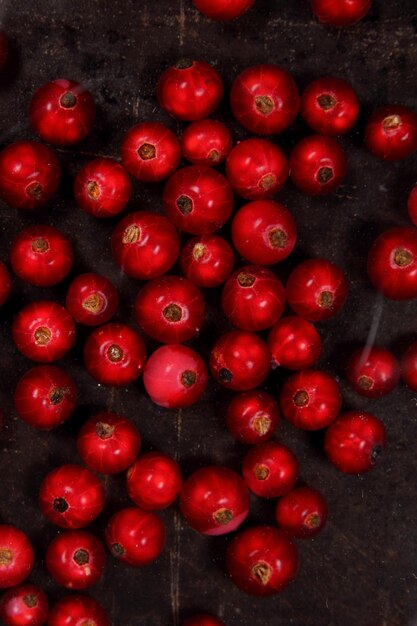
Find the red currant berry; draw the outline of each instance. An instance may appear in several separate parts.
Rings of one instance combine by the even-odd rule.
[[[247,517],[249,510],[249,492],[242,478],[234,471],[225,467],[209,466],[196,471],[185,482],[180,494],[180,509],[187,522],[194,530],[207,535],[222,535],[236,530]]]
[[[230,275],[233,269],[234,261],[234,256],[232,248],[226,240],[216,235],[203,235],[189,240],[182,250],[180,257],[180,262],[181,268],[187,278],[200,287],[210,288],[220,286]]]
[[[230,131],[224,123],[211,119],[205,119],[191,123],[185,130],[181,138],[181,146],[183,155],[191,164],[211,167],[216,166],[224,162],[232,149],[233,143]]]
[[[205,312],[205,303],[200,291],[192,282],[185,278],[177,276],[166,276],[151,280],[140,290],[135,302],[134,312],[136,321],[142,330],[150,337],[164,343],[181,343],[195,337],[199,332],[204,322]]]
[[[384,425],[377,417],[364,411],[349,411],[341,415],[328,429],[326,433],[324,448],[329,459],[338,470],[350,474],[361,473],[369,470],[375,465],[385,446],[386,436]]]
[[[226,566],[229,574],[236,586],[249,595],[262,596],[271,596],[276,594],[294,580],[298,570],[298,554],[295,546],[290,538],[280,529],[268,526],[257,526],[240,532],[231,542],[228,547],[226,559]]]
[[[0,71],[6,65],[8,57],[8,50],[9,48],[8,39],[5,33],[4,32],[0,32]]]
[[[21,310],[15,318],[12,328],[13,339],[19,351],[28,358],[38,362],[49,363],[62,358],[71,348],[75,340],[75,326],[72,318],[65,308],[52,301],[38,301],[28,305]]]
[[[314,365],[320,356],[322,347],[321,338],[314,326],[309,322],[300,317],[294,316],[288,316],[279,320],[270,331],[268,337],[268,346],[271,352],[273,369],[279,366],[292,370],[301,370],[306,369]]]
[[[370,10],[371,6],[372,0],[311,0],[312,10],[314,14],[320,22],[333,26],[338,27],[348,26],[356,23],[364,18]]]
[[[181,157],[181,148],[178,140],[172,131],[164,125],[158,122],[145,122],[135,126],[128,131],[123,140],[121,147],[121,157],[124,165],[131,175],[141,181],[148,182],[159,182],[173,174],[179,165]]]
[[[43,626],[46,622],[49,610],[49,605],[47,597],[41,589],[32,584],[27,584],[11,589],[2,596],[0,603],[0,617],[6,626]]]
[[[70,272],[73,262],[73,250],[69,239],[57,229],[47,225],[35,225],[22,230],[13,241],[10,254],[10,260],[13,270],[18,277],[27,282],[36,286],[52,286],[62,281]]]
[[[115,474],[125,470],[134,463],[139,453],[141,445],[141,436],[132,421],[114,413],[100,413],[91,417],[82,427],[77,438],[77,447],[82,460],[93,470],[102,474]]]
[[[0,307],[4,305],[8,298],[10,294],[11,290],[11,281],[9,272],[5,264],[0,260]]]
[[[254,4],[255,0],[193,0],[194,6],[206,16],[212,19],[219,20],[230,20],[241,16]],[[197,626],[194,622],[190,624],[186,626]],[[205,623],[200,626],[211,626]]]
[[[66,298],[66,308],[76,321],[91,326],[96,326],[108,322],[115,314],[118,306],[119,300],[118,292],[112,283],[106,278],[98,274],[90,273],[86,273],[78,276],[73,280],[68,290]]]
[[[300,99],[297,87],[291,75],[283,69],[271,64],[260,64],[248,68],[238,75],[232,86],[230,97],[231,108],[234,115],[241,125],[250,131],[257,134],[266,135],[279,133],[286,129],[294,120],[298,113],[300,104]]]
[[[348,361],[346,369],[346,375],[349,382],[355,391],[361,395],[372,398],[377,398],[385,395],[391,392],[398,384],[400,377],[400,367],[397,360],[390,351],[384,348],[376,346],[370,347],[364,346],[353,353]]]
[[[135,507],[130,507],[119,511],[111,518],[106,528],[105,537],[107,545],[112,555],[118,559],[132,566],[139,567],[149,564],[157,558],[162,551],[165,540],[165,527],[160,518],[154,513],[141,510]]]
[[[417,225],[417,185],[415,186],[414,186],[409,195],[408,200],[408,213],[411,220],[416,227]]]
[[[371,116],[368,121],[365,128],[365,142],[370,152],[379,158],[392,161],[404,159],[414,153],[417,149],[417,114],[409,108],[396,105],[390,105],[382,107],[376,109]]]
[[[29,576],[34,564],[34,552],[31,544],[26,534],[14,526],[2,524],[0,524],[0,589],[12,587],[21,583]]]
[[[271,200],[262,200],[246,204],[237,211],[232,222],[232,240],[237,251],[245,258],[252,263],[262,265],[273,265],[285,259],[292,251],[296,242],[296,223],[290,212],[282,205]]]
[[[85,589],[96,583],[103,573],[106,559],[105,551],[102,542],[90,532],[82,530],[67,530],[55,537],[48,547],[45,558],[46,568],[56,583],[70,589]]]
[[[172,409],[183,408],[193,405],[198,401],[204,392],[207,381],[207,372],[205,364],[200,355],[190,348],[179,344],[171,344],[159,347],[149,358],[145,367],[143,379],[145,388],[152,401],[159,406]]]
[[[301,115],[310,128],[316,132],[325,135],[342,135],[350,131],[357,122],[360,106],[356,93],[348,82],[336,77],[323,77],[312,82],[304,91],[301,98]]]
[[[221,228],[231,215],[233,208],[233,193],[229,184],[224,176],[211,168],[200,166],[190,166],[178,170],[169,180],[164,188],[163,199],[164,209],[169,219],[175,226],[188,233],[195,234],[209,234]]]
[[[401,377],[404,383],[412,390],[417,392],[417,342],[413,342],[405,352],[402,357],[401,362]]]
[[[167,272],[174,264],[179,254],[180,248],[180,241],[177,231],[167,218],[161,215],[145,211],[139,211],[128,215],[119,223],[113,233],[111,242],[113,257],[115,261],[129,277],[144,280],[148,280],[159,276]]]
[[[225,626],[224,622],[209,614],[205,613],[199,613],[201,614],[196,614],[186,619],[182,624],[182,626]]]
[[[74,464],[63,465],[48,473],[41,485],[39,496],[39,505],[44,516],[51,522],[62,528],[71,529],[81,528],[92,522],[102,511],[105,499],[105,491],[100,481],[90,470]]]
[[[417,297],[417,229],[410,227],[397,227],[388,230],[381,234],[374,242],[369,250],[367,267],[369,277],[375,288],[388,298],[396,300],[405,300]]]
[[[268,498],[273,498],[278,497],[290,491],[297,481],[298,475],[298,461],[294,454],[285,445],[272,441],[267,441],[251,448],[244,458],[243,462],[242,471],[244,479],[250,490],[258,496]]]
[[[301,486],[295,488],[285,495],[278,501],[275,514],[277,523],[284,531],[297,538],[306,539],[316,536],[322,530],[326,523],[328,512],[327,504],[323,495],[318,491],[306,486]]]
[[[289,163],[291,179],[296,187],[302,192],[313,196],[330,194],[338,187],[346,175],[347,167],[347,160],[343,150],[336,140],[330,137],[319,135],[311,135],[301,140],[292,150]]]
[[[347,297],[348,287],[346,278],[342,270],[326,259],[310,259],[298,265],[290,275],[286,287],[288,304],[296,314],[311,321],[324,321],[338,314],[343,307]]]
[[[76,595],[72,595],[62,599],[51,609],[48,620],[48,626],[81,626],[85,625],[98,626],[110,626],[110,622],[106,613],[99,603],[92,598],[86,596]]]
[[[115,160],[110,158],[100,158],[89,162],[78,172],[74,182],[74,196],[79,207],[88,214],[98,218],[105,218],[112,217],[122,212],[131,197],[132,187],[130,178],[124,167]]]
[[[58,79],[45,84],[36,91],[31,100],[29,111],[30,122],[35,132],[40,136],[42,140],[55,145],[72,145],[80,142],[91,132],[95,115],[95,104],[92,96],[88,90],[76,82],[65,79]]]
[[[227,409],[226,416],[226,424],[229,431],[239,442],[250,444],[256,444],[266,441],[272,437],[278,425],[280,414],[277,402],[271,395],[263,391],[256,390],[241,393],[234,396]]]
[[[173,117],[180,120],[189,121],[199,120],[209,116],[218,108],[223,96],[223,84],[220,75],[209,63],[184,59],[167,69],[159,79],[157,87],[157,96],[160,106],[164,109]]]
[[[124,324],[109,323],[95,329],[88,338],[84,348],[84,365],[89,374],[98,382],[105,385],[124,386],[136,381],[142,372],[146,359],[146,349],[142,338],[136,331]]]
[[[20,141],[4,147],[0,154],[0,198],[11,207],[28,210],[37,209],[44,206],[51,198],[58,188],[61,177],[61,170],[59,162],[53,151],[48,147],[33,141]]]
[[[127,474],[127,488],[129,496],[137,506],[144,510],[156,510],[163,509],[171,505],[177,498],[181,490],[182,484],[182,476],[180,468],[177,462],[169,456],[161,452],[149,452],[140,456],[129,470]]]

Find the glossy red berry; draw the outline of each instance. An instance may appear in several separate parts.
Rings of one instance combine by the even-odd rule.
[[[230,132],[226,125],[214,119],[205,119],[194,122],[187,127],[183,133],[181,139],[181,145],[183,156],[190,162],[195,165],[199,165],[211,167],[216,166],[224,162],[232,149],[233,145],[232,137]]]
[[[388,298],[396,300],[405,300],[417,297],[417,229],[412,227],[397,227],[388,230],[381,234],[374,242],[369,250],[367,267],[369,277],[375,288]]]
[[[144,510],[158,510],[163,509],[171,505],[177,498],[181,490],[182,484],[182,476],[180,468],[177,462],[170,456],[161,452],[149,452],[140,456],[128,471],[127,476],[127,488],[129,496],[137,506]]]
[[[219,619],[209,614],[205,613],[199,613],[201,614],[196,614],[188,618],[183,622],[182,621],[182,626],[225,626],[225,623]]]
[[[404,383],[413,391],[417,391],[417,342],[413,342],[405,352],[401,359],[401,377]]]
[[[251,448],[244,458],[243,462],[242,471],[244,479],[247,485],[252,492],[261,497],[272,498],[278,497],[290,491],[297,481],[298,475],[298,463],[297,459],[291,450],[282,444],[272,441],[267,441]]]
[[[71,243],[67,237],[57,229],[47,225],[34,225],[26,228],[17,235],[12,244],[10,255],[10,260],[13,270],[18,277],[27,282],[36,286],[52,286],[62,281],[71,270],[73,262],[73,251]]]
[[[310,321],[324,321],[338,314],[344,306],[347,297],[348,287],[346,278],[342,270],[326,259],[310,259],[298,265],[289,276],[286,287],[288,304],[296,314]]]
[[[356,23],[364,18],[371,8],[372,0],[311,0],[312,10],[314,14],[320,22],[333,26],[338,27],[348,26]]]
[[[38,587],[32,584],[25,584],[9,590],[2,597],[0,601],[0,618],[6,626],[43,626],[46,622],[49,610],[49,605],[47,597],[43,591]]]
[[[45,300],[31,303],[20,310],[14,320],[12,328],[13,339],[19,351],[27,357],[38,362],[48,363],[62,358],[71,348],[75,340],[75,325],[71,316],[65,308],[54,302]]]
[[[39,501],[40,509],[45,517],[51,522],[64,529],[76,529],[84,527],[96,519],[103,509],[105,498],[105,491],[99,479],[89,470],[79,465],[68,464],[63,465],[48,473],[40,486]]]
[[[337,469],[345,473],[351,474],[360,473],[370,470],[375,464],[383,451],[386,441],[386,435],[383,423],[375,416],[364,411],[350,411],[342,414],[326,431],[324,447],[328,458]]]
[[[234,263],[234,256],[233,251],[227,240],[219,236],[210,234],[192,238],[188,241],[182,250],[180,257],[180,262],[181,268],[187,278],[200,287],[210,288],[219,286],[225,282],[232,272]]]
[[[131,196],[132,186],[130,178],[124,167],[114,159],[108,158],[100,158],[89,162],[78,171],[74,183],[74,196],[79,207],[88,214],[98,218],[105,218],[112,217],[120,213],[126,206]]]
[[[285,531],[296,538],[307,539],[315,536],[322,530],[325,525],[327,520],[328,510],[326,501],[323,495],[318,491],[307,486],[301,486],[295,488],[278,500],[275,513],[277,524]]]
[[[84,347],[84,365],[89,374],[98,382],[105,385],[124,386],[136,381],[142,372],[146,359],[146,348],[143,340],[137,332],[125,324],[110,323],[99,327],[91,333]]]
[[[285,259],[292,251],[296,242],[296,224],[292,215],[283,205],[271,200],[261,200],[246,204],[237,211],[232,222],[232,240],[237,251],[245,258],[252,263],[262,265],[273,265]]]
[[[122,141],[121,150],[122,162],[131,175],[141,181],[148,182],[159,182],[173,174],[178,167],[181,157],[181,149],[178,139],[168,127],[158,122],[144,122],[135,126],[129,130]]]
[[[100,413],[94,415],[84,424],[79,433],[77,440],[78,451],[84,463],[94,471],[104,474],[114,474],[124,471],[134,463],[139,453],[141,445],[141,436],[132,421],[114,413]]]
[[[168,180],[163,193],[163,203],[164,209],[170,221],[178,228],[188,233],[195,234],[209,234],[219,229],[229,218],[233,209],[233,193],[229,184],[224,176],[211,168],[200,166],[189,166],[179,170]]]
[[[5,264],[0,260],[0,307],[4,305],[8,298],[10,294],[11,290],[11,281],[9,272]]]
[[[66,308],[72,316],[77,322],[91,326],[96,326],[108,322],[115,314],[118,306],[119,300],[118,292],[112,283],[106,278],[98,274],[90,273],[86,273],[77,276],[72,282],[69,287],[66,298]]]
[[[272,328],[269,333],[267,342],[272,356],[272,368],[283,367],[292,370],[301,370],[306,369],[314,365],[319,358],[321,353],[322,344],[320,336],[316,329],[311,323],[300,317],[294,316],[287,316],[279,320]]]
[[[404,159],[414,153],[417,149],[417,114],[409,108],[396,105],[391,105],[382,107],[376,109],[371,116],[368,121],[365,128],[365,142],[368,148],[373,154],[379,158],[392,161]]]
[[[185,481],[180,497],[180,509],[187,522],[194,530],[207,535],[222,535],[236,530],[247,517],[249,510],[249,492],[242,478],[234,471],[225,467],[209,466],[196,471]]]
[[[417,225],[417,185],[415,185],[411,191],[408,198],[408,213],[411,220],[416,227]]]
[[[165,527],[160,518],[154,513],[141,510],[135,507],[130,507],[119,511],[111,518],[106,528],[105,537],[107,545],[112,555],[118,559],[132,566],[141,567],[150,563],[156,559],[163,550],[165,539]]]
[[[12,525],[0,524],[0,589],[12,587],[21,583],[29,576],[34,564],[34,552],[31,544],[27,536],[24,532]]]
[[[143,286],[135,300],[134,311],[136,321],[142,330],[152,338],[164,343],[181,343],[195,337],[199,332],[204,323],[205,311],[205,303],[200,291],[192,282],[185,278],[177,276],[166,276],[154,279]]]
[[[220,75],[209,63],[184,59],[169,68],[161,75],[157,87],[157,96],[160,106],[164,109],[174,118],[185,121],[196,121],[209,116],[217,109],[223,96],[223,84]]]
[[[230,20],[239,17],[249,10],[252,5],[254,4],[255,0],[192,0],[197,9],[201,11],[206,16],[212,19],[219,20]],[[209,626],[209,624],[203,624],[200,626]]]
[[[207,381],[207,371],[203,359],[195,351],[188,347],[180,344],[168,344],[157,349],[149,358],[145,367],[143,379],[145,388],[152,401],[159,406],[172,409],[183,408],[193,405],[198,401],[204,392]]]
[[[300,99],[297,87],[291,75],[283,69],[271,64],[260,64],[248,68],[238,75],[232,86],[230,97],[231,108],[234,115],[241,125],[253,133],[267,135],[279,133],[286,129],[294,120],[299,111]]]
[[[8,57],[8,50],[9,48],[8,39],[5,33],[4,32],[0,32],[0,71],[6,65]]]
[[[40,136],[42,140],[55,145],[72,145],[80,142],[91,132],[95,115],[95,104],[92,96],[88,90],[80,84],[66,79],[57,79],[45,84],[36,91],[31,100],[29,111],[30,122],[35,132]]]
[[[45,557],[46,568],[56,583],[67,588],[79,590],[88,588],[97,582],[103,573],[106,559],[105,551],[102,542],[90,532],[83,530],[67,530],[56,536],[49,545]]]
[[[79,626],[91,624],[93,626],[110,626],[110,622],[106,613],[99,603],[87,596],[75,595],[71,595],[62,599],[51,609],[48,620],[48,626]]]
[[[251,332],[239,330],[235,330],[222,335],[213,346],[210,356],[210,369],[214,378],[225,387],[237,391],[244,391],[256,388],[264,382],[270,370],[270,352],[265,342],[257,335]]]
[[[240,142],[234,147],[227,158],[226,167],[227,178],[234,191],[243,198],[250,200],[257,200],[272,197],[284,184],[289,174],[287,160],[281,149],[273,143],[264,139],[252,138]]]
[[[311,135],[301,140],[292,150],[289,163],[291,179],[296,187],[302,192],[312,196],[325,195],[331,193],[340,185],[346,174],[347,168],[346,156],[341,146],[331,137],[320,135]]]
[[[58,188],[61,177],[61,170],[59,162],[53,151],[48,147],[33,141],[20,141],[4,147],[0,154],[0,197],[5,203],[14,208],[28,210],[37,209],[44,206],[51,198]]]
[[[263,391],[256,390],[241,393],[234,396],[227,409],[225,417],[228,430],[239,442],[250,444],[256,444],[266,441],[272,437],[278,425],[280,414],[278,404],[274,398],[269,394]]]
[[[278,593],[295,579],[298,569],[298,554],[295,546],[290,538],[280,529],[268,526],[257,526],[242,531],[232,540],[227,549],[226,562],[227,570],[235,585],[247,594],[257,596],[271,596]]]
[[[235,271],[225,283],[222,294],[222,307],[225,314],[233,325],[244,330],[259,331],[270,327],[278,321],[284,311],[286,299],[286,293],[283,285],[279,278],[271,271],[260,266],[245,266]]]
[[[301,99],[301,115],[311,129],[318,133],[331,136],[342,135],[350,131],[356,123],[359,115],[360,105],[355,91],[347,81],[336,77],[322,77],[310,83],[303,93]]]
[[[348,361],[346,368],[346,375],[349,382],[355,391],[361,395],[372,398],[377,398],[385,395],[391,392],[398,384],[400,377],[400,367],[398,361],[390,351],[382,347],[376,346],[369,347],[363,346],[352,354]]]
[[[145,211],[139,211],[127,215],[117,226],[113,233],[111,242],[113,257],[115,261],[128,276],[142,280],[148,280],[159,276],[169,271],[177,259],[180,249],[180,241],[177,231],[167,218],[161,215]]]

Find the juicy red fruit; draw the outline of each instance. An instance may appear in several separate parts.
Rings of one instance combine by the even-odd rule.
[[[311,135],[301,140],[292,150],[289,163],[290,175],[295,186],[304,193],[314,196],[325,195],[333,192],[340,184],[346,175],[347,167],[346,156],[341,146],[333,138],[320,135]]]
[[[72,595],[62,599],[51,609],[48,621],[48,626],[77,626],[81,625],[104,626],[110,626],[110,622],[106,613],[99,603],[92,598],[86,596],[76,595]]]
[[[31,544],[27,536],[24,532],[12,525],[0,524],[0,589],[12,587],[21,583],[29,576],[34,564],[34,552]]]
[[[98,218],[106,218],[115,216],[123,210],[131,197],[132,189],[130,178],[124,167],[115,160],[110,158],[101,158],[91,161],[78,171],[74,183],[74,196],[79,207],[88,214]]]
[[[47,597],[41,589],[32,584],[25,584],[11,589],[3,595],[0,601],[0,617],[6,626],[43,626],[46,622],[49,610],[49,606]]]
[[[417,342],[413,342],[405,352],[401,359],[401,377],[404,383],[413,391],[417,391]]]
[[[118,292],[112,283],[106,278],[98,274],[90,273],[86,273],[78,276],[73,280],[68,290],[66,298],[66,307],[69,312],[76,321],[91,326],[96,326],[108,322],[115,314],[118,306],[119,300]]]
[[[365,142],[369,150],[377,157],[388,161],[400,160],[408,157],[417,150],[417,114],[409,108],[396,105],[391,105],[377,108],[371,116],[368,121],[365,128]]]
[[[372,0],[311,0],[312,10],[314,14],[318,19],[322,23],[337,27],[341,27],[353,25],[364,18],[371,8]]]
[[[252,5],[254,4],[255,0],[193,0],[194,5],[206,16],[215,20],[230,20],[239,17],[249,10]]]
[[[224,162],[232,149],[233,145],[232,137],[230,132],[226,125],[214,119],[205,119],[194,122],[187,127],[184,131],[181,138],[181,147],[183,155],[188,161],[195,165],[199,165],[211,167],[216,166]]]
[[[250,444],[256,444],[266,441],[272,437],[278,425],[280,414],[278,405],[275,399],[269,394],[263,391],[256,390],[236,394],[232,399],[227,409],[225,417],[228,430],[239,442]]]
[[[144,510],[158,510],[163,509],[171,505],[176,499],[181,491],[182,483],[182,476],[180,468],[177,462],[168,455],[161,452],[149,452],[140,456],[138,460],[132,465],[127,474],[127,489],[129,496],[137,506]]]
[[[102,542],[91,533],[83,530],[68,530],[55,537],[48,547],[45,559],[46,567],[56,583],[70,589],[85,589],[96,583],[103,573],[106,559],[105,551]]]
[[[322,77],[310,83],[303,93],[301,99],[301,115],[311,129],[318,133],[332,136],[345,134],[353,128],[358,119],[360,106],[356,93],[348,82],[336,77]]]
[[[322,344],[320,336],[314,326],[309,322],[300,317],[294,316],[287,316],[279,320],[269,332],[267,343],[271,352],[273,368],[282,367],[292,370],[301,370],[306,369],[314,365],[319,358],[321,353]]]
[[[251,448],[244,458],[243,462],[242,471],[244,479],[250,490],[258,496],[268,498],[273,498],[281,496],[291,490],[298,478],[298,461],[294,454],[284,445],[273,441],[269,441]]]
[[[328,512],[327,504],[323,495],[318,491],[307,486],[300,486],[292,490],[280,499],[277,504],[275,514],[277,524],[285,531],[296,538],[307,539],[314,537],[322,530],[326,523]]]
[[[110,520],[106,528],[105,537],[107,545],[112,555],[118,559],[132,566],[139,567],[145,566],[155,560],[163,550],[165,539],[165,528],[163,523],[157,515],[151,512],[143,511],[138,508],[130,507],[117,512]]]
[[[397,386],[400,376],[400,367],[397,360],[390,351],[382,347],[376,346],[369,347],[364,346],[354,352],[349,359],[346,368],[346,375],[348,380],[355,391],[361,395],[372,398],[377,398],[385,395],[389,393]]]
[[[201,236],[190,239],[183,248],[180,257],[180,262],[181,268],[186,277],[199,287],[213,288],[222,285],[230,275],[233,269],[234,261],[234,256],[233,251],[226,239],[216,235],[201,235]]]

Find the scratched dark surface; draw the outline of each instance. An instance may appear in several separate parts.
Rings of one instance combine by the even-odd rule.
[[[372,239],[386,227],[407,224],[406,197],[417,176],[417,157],[398,164],[386,164],[371,157],[362,146],[363,122],[374,105],[393,102],[414,106],[416,93],[417,11],[415,0],[375,1],[371,13],[360,25],[343,30],[326,29],[313,20],[305,0],[257,0],[254,9],[240,20],[223,25],[206,20],[193,9],[189,0],[41,0],[0,2],[2,24],[11,39],[11,59],[0,79],[0,143],[32,137],[25,111],[34,88],[55,77],[68,77],[88,85],[98,103],[98,117],[93,133],[79,148],[59,152],[64,171],[64,182],[54,201],[38,215],[23,215],[1,204],[0,257],[7,261],[11,239],[23,226],[36,221],[58,225],[73,240],[77,260],[72,276],[81,271],[98,271],[113,280],[123,296],[118,318],[133,323],[132,303],[139,284],[120,273],[109,255],[109,236],[117,220],[96,221],[77,209],[71,195],[72,176],[90,155],[117,155],[123,133],[138,120],[154,119],[168,123],[175,130],[181,129],[158,108],[153,88],[162,70],[182,55],[211,61],[223,75],[227,89],[238,72],[254,62],[272,61],[292,71],[301,89],[319,75],[334,74],[351,80],[364,107],[357,129],[341,141],[348,151],[349,174],[337,193],[326,199],[310,200],[288,185],[278,197],[296,214],[300,236],[294,256],[276,270],[284,278],[297,261],[312,255],[328,257],[346,270],[351,286],[347,307],[339,317],[319,327],[325,346],[320,366],[340,375],[345,354],[374,329],[377,342],[392,348],[398,355],[410,336],[417,333],[416,304],[382,301],[370,286],[365,275],[366,252]],[[265,600],[247,597],[235,589],[224,573],[223,560],[228,538],[206,539],[187,528],[174,506],[161,514],[167,526],[167,546],[156,563],[144,569],[129,569],[109,557],[104,577],[90,592],[110,611],[113,626],[178,626],[182,618],[197,609],[213,611],[229,626],[411,626],[417,623],[417,558],[415,490],[416,395],[401,386],[383,401],[367,401],[353,394],[343,383],[345,408],[366,408],[381,416],[387,427],[390,445],[376,470],[360,478],[341,475],[327,464],[320,450],[320,437],[302,434],[282,423],[277,436],[299,454],[302,478],[325,492],[332,513],[327,528],[315,541],[300,543],[301,567],[297,581],[278,597]],[[222,425],[228,395],[211,383],[201,403],[181,414],[157,409],[146,397],[141,384],[118,390],[97,386],[82,369],[82,345],[88,332],[79,327],[77,347],[61,364],[73,374],[80,388],[80,407],[67,424],[49,433],[38,432],[21,422],[13,409],[12,392],[19,377],[32,365],[14,349],[9,328],[14,314],[25,302],[52,297],[63,303],[69,280],[52,290],[31,288],[15,278],[10,303],[0,312],[0,394],[6,421],[0,435],[0,521],[15,523],[28,532],[36,548],[37,564],[30,579],[42,585],[53,602],[67,593],[52,583],[43,565],[45,547],[58,530],[44,521],[37,507],[36,494],[44,474],[63,462],[79,461],[74,444],[79,426],[94,410],[113,409],[133,419],[144,437],[144,449],[161,449],[178,457],[185,474],[208,462],[239,468],[245,448],[236,444]],[[122,475],[105,481],[109,497],[105,511],[92,528],[100,534],[110,514],[128,503]],[[212,291],[206,327],[195,345],[205,355],[213,336],[227,326],[216,308],[219,294]],[[161,188],[137,185],[128,210],[145,207],[160,211]],[[258,522],[273,523],[273,503],[253,498],[248,525]],[[276,141],[287,151],[307,130],[299,121]],[[218,116],[231,122],[235,140],[247,136],[231,119],[225,103]],[[277,371],[267,383],[273,392],[279,388],[283,375]]]

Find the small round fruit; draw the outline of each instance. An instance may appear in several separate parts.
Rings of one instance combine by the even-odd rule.
[[[256,0],[192,0],[197,9],[206,16],[215,20],[229,20],[237,18],[247,12]],[[197,624],[187,622],[185,626],[197,626]],[[209,624],[201,624],[201,626],[209,626]]]
[[[292,150],[289,163],[290,176],[294,184],[301,192],[314,196],[330,194],[340,185],[346,174],[347,168],[347,159],[342,147],[331,137],[320,135],[311,135],[302,139]]]
[[[48,626],[86,626],[91,624],[91,626],[110,626],[110,622],[106,613],[99,603],[87,596],[76,595],[72,595],[62,599],[51,609],[48,620]]]
[[[88,588],[97,582],[103,573],[106,559],[105,551],[102,542],[90,532],[82,530],[67,530],[56,536],[48,546],[45,559],[46,567],[52,577],[56,583],[67,588],[79,590]]]
[[[381,159],[392,161],[405,159],[414,153],[417,149],[417,114],[409,108],[396,105],[390,105],[382,107],[376,109],[371,116],[368,121],[365,128],[365,142],[371,153]]]
[[[111,517],[106,528],[105,539],[109,550],[114,557],[134,567],[142,567],[154,561],[161,554],[165,540],[165,527],[160,518],[154,513],[141,510],[135,507],[130,507],[119,511]]]
[[[401,359],[401,377],[404,383],[413,391],[417,391],[417,342],[413,342],[405,352]]]
[[[297,481],[298,475],[298,461],[294,454],[285,445],[272,441],[267,441],[251,448],[244,458],[243,462],[242,471],[244,479],[250,490],[255,494],[261,497],[268,498],[273,498],[281,496],[291,490]]]
[[[295,488],[281,498],[278,502],[276,508],[275,515],[277,523],[284,531],[297,538],[302,539],[308,539],[314,537],[322,530],[325,525],[327,520],[328,510],[326,501],[323,495],[318,491],[307,486],[301,486]]]
[[[98,274],[90,273],[85,273],[77,276],[69,286],[66,298],[66,308],[72,316],[77,322],[91,326],[97,326],[108,322],[115,314],[118,306],[119,300],[118,292],[112,283],[106,278]]]
[[[186,277],[199,287],[211,288],[219,286],[225,282],[232,272],[234,263],[234,255],[231,247],[227,240],[219,236],[210,234],[192,238],[188,241],[182,250],[180,257],[180,262],[181,268]]]
[[[331,26],[340,27],[349,26],[356,23],[364,18],[371,8],[372,0],[311,0],[312,10],[314,14],[320,22]]]
[[[12,587],[20,584],[29,576],[34,564],[34,552],[31,544],[27,536],[24,532],[12,525],[0,524],[0,589]]]
[[[38,587],[32,584],[25,584],[9,590],[2,597],[0,601],[0,619],[4,622],[5,626],[43,626],[46,622],[49,610],[49,604],[46,594]]]
[[[181,139],[181,146],[183,155],[191,164],[211,167],[219,165],[225,161],[233,147],[233,143],[231,134],[227,126],[221,122],[213,119],[205,119],[194,122],[187,127],[183,133]]]
[[[412,189],[409,195],[408,200],[408,213],[411,220],[416,227],[417,225],[417,185],[415,185]]]
[[[269,394],[263,391],[256,390],[236,394],[232,399],[227,409],[225,418],[227,427],[229,431],[239,442],[250,444],[256,444],[266,441],[272,437],[278,425],[280,414],[278,404],[274,398]]]
[[[74,196],[79,207],[88,214],[98,218],[105,218],[112,217],[122,212],[131,197],[132,187],[130,178],[124,167],[114,159],[108,158],[101,158],[91,161],[78,171],[74,184]]]
[[[224,622],[217,618],[209,614],[205,613],[200,613],[192,616],[188,618],[183,622],[182,621],[182,626],[226,626]]]
[[[272,368],[283,367],[292,370],[301,370],[306,369],[314,365],[319,358],[321,353],[322,343],[319,333],[311,323],[301,317],[295,316],[286,316],[278,321],[272,328],[269,333],[267,343],[272,355]]]
[[[382,347],[376,346],[369,347],[364,346],[354,352],[349,359],[346,368],[346,375],[349,382],[355,391],[361,395],[372,398],[376,398],[381,397],[391,392],[398,384],[400,377],[400,367],[397,360],[390,351]]]
[[[333,136],[345,134],[353,128],[357,121],[359,114],[360,105],[355,91],[347,81],[336,77],[322,77],[310,83],[303,93],[301,99],[301,114],[304,120],[312,130],[320,134]]]
[[[168,455],[161,452],[149,452],[140,456],[128,471],[127,476],[127,489],[129,496],[137,506],[144,510],[158,510],[163,509],[171,505],[177,498],[181,490],[182,484],[182,476],[180,468],[177,462]]]

